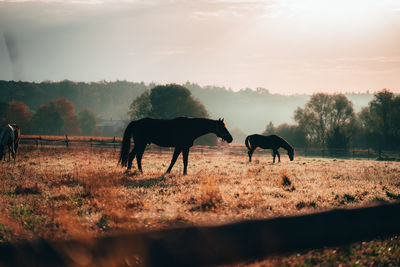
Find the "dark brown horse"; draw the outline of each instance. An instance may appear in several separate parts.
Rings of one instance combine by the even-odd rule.
[[[273,151],[273,163],[275,163],[275,159],[276,155],[278,156],[278,160],[280,163],[280,155],[278,151],[278,149],[282,147],[283,148],[287,150],[288,154],[289,157],[291,161],[294,159],[294,150],[292,146],[284,139],[283,138],[276,135],[265,136],[257,134],[253,134],[255,135],[250,135],[246,137],[245,142],[245,144],[248,149],[249,162],[251,162],[253,152],[255,151],[257,147],[259,147],[265,149],[272,149]]]
[[[135,156],[136,156],[139,171],[142,172],[141,160],[147,144],[153,143],[159,146],[166,147],[175,147],[174,153],[169,167],[165,173],[169,173],[174,165],[180,153],[182,153],[184,166],[183,174],[187,174],[187,169],[189,150],[196,138],[209,133],[213,133],[229,143],[232,143],[232,137],[227,129],[223,120],[214,120],[202,118],[195,118],[179,117],[174,119],[160,119],[146,118],[130,122],[125,130],[121,148],[119,161],[122,166],[127,166],[128,171],[132,166],[132,162]],[[131,139],[132,137],[135,145],[129,154]]]

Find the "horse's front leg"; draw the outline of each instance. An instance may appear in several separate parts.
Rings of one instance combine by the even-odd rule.
[[[183,154],[183,162],[184,166],[183,175],[186,175],[187,173],[188,158],[189,152],[189,147],[185,148],[184,148],[182,152]]]
[[[274,150],[273,151],[273,163],[275,163],[276,153],[278,151]]]
[[[276,153],[278,157],[278,162],[280,162],[280,154],[278,150],[276,150]]]
[[[16,160],[17,153],[18,147],[18,143],[15,143],[14,148],[14,153],[15,155],[14,160]]]
[[[175,147],[174,153],[169,167],[166,172],[166,173],[170,173],[179,155],[182,151],[182,149],[177,147]]]

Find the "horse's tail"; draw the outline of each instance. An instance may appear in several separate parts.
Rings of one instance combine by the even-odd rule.
[[[251,150],[249,139],[250,139],[250,136],[247,136],[245,140],[245,144],[248,149]]]
[[[133,133],[134,122],[130,122],[132,123],[129,123],[124,132],[121,148],[120,153],[119,164],[120,162],[122,167],[126,166],[128,161],[129,155],[130,146],[131,142],[131,138]]]

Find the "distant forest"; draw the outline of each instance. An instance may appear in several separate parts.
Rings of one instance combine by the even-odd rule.
[[[107,82],[93,82],[89,83],[64,80],[59,82],[44,81],[39,83],[31,82],[0,81],[0,113],[5,112],[6,105],[12,101],[23,101],[31,111],[37,110],[41,105],[49,103],[59,98],[67,98],[75,107],[75,111],[79,112],[85,109],[92,111],[100,121],[105,120],[129,120],[127,113],[133,100],[146,91],[156,86],[156,84],[149,84],[123,81]],[[198,99],[205,107],[211,119],[224,118],[229,128],[242,134],[261,133],[265,130],[267,124],[271,122],[275,125],[285,123],[294,124],[293,114],[296,108],[304,106],[311,97],[307,95],[287,95],[271,94],[267,89],[259,88],[255,90],[245,89],[238,91],[233,91],[224,87],[210,86],[203,87],[193,83],[188,82],[182,85],[190,90],[194,98]],[[352,101],[356,112],[360,111],[364,107],[373,99],[373,94],[360,93],[358,94],[346,94],[347,98]]]

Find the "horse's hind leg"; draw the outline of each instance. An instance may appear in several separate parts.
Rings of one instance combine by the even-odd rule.
[[[278,157],[278,162],[280,162],[280,154],[278,150],[276,150],[276,153]]]
[[[179,155],[182,151],[182,149],[176,147],[174,151],[174,152],[170,165],[167,170],[166,173],[170,173]]]
[[[11,147],[12,146],[8,145],[8,153],[9,161],[11,161],[11,156],[12,152]]]
[[[275,150],[273,150],[273,163],[275,163],[275,160],[277,151]]]
[[[146,144],[139,146],[137,146],[135,150],[136,150],[136,157],[137,161],[138,169],[140,172],[144,172],[142,170],[142,165],[141,163],[142,157],[144,153],[146,146]]]
[[[128,166],[127,169],[130,170],[132,166],[133,159],[135,158],[136,152],[136,147],[134,146],[132,150],[129,154],[128,162]]]
[[[255,150],[251,149],[248,151],[249,161],[250,163],[252,160],[252,155],[254,151]]]

